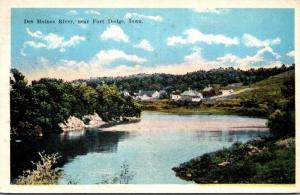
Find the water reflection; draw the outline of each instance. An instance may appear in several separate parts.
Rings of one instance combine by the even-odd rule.
[[[197,131],[195,134],[196,137],[198,137],[198,139],[203,141],[205,139],[206,141],[210,141],[215,142],[213,141],[222,142],[230,142],[228,143],[244,141],[244,137],[247,137],[247,139],[252,139],[258,137],[263,137],[269,134],[268,131]]]
[[[91,130],[87,131],[82,130],[82,131],[63,133],[59,135],[49,135],[39,139],[23,140],[17,143],[11,144],[11,171],[12,179],[21,174],[22,170],[26,169],[31,168],[31,161],[35,161],[40,160],[37,153],[40,151],[44,151],[47,153],[54,153],[58,152],[62,157],[59,163],[59,167],[73,160],[76,156],[80,155],[84,155],[88,153],[95,152],[102,152],[109,153],[116,152],[118,148],[118,144],[127,137],[128,137],[129,133],[127,132],[107,132],[95,130]]]

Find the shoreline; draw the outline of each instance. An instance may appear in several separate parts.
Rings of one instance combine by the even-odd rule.
[[[194,114],[205,115],[232,115],[248,117],[253,118],[257,118],[266,119],[268,118],[263,116],[257,115],[251,115],[244,113],[239,112],[229,111],[214,109],[210,110],[192,109],[185,108],[183,109],[166,109],[150,110],[144,109],[146,110],[142,110],[142,112],[157,112],[169,114],[175,114],[190,115]]]

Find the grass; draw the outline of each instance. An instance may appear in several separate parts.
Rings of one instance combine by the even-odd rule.
[[[184,163],[177,167],[173,168],[177,176],[185,180],[190,180],[199,183],[227,183],[225,184],[234,183],[255,183],[264,184],[268,183],[285,184],[290,184],[295,183],[295,138],[291,137],[277,140],[269,138],[253,140],[244,144],[238,143],[234,144],[232,147],[211,153],[205,154],[201,156]],[[278,144],[279,141],[282,144]]]
[[[201,104],[191,105],[182,105],[173,102],[168,99],[163,99],[158,101],[152,102],[140,102],[142,106],[142,110],[153,111],[167,112],[174,113],[202,113],[225,114],[232,114],[253,116],[266,117],[268,113],[268,108],[271,101],[276,101],[277,104],[283,103],[286,101],[282,95],[281,90],[284,81],[293,78],[295,74],[294,70],[288,71],[253,84],[237,88],[235,92],[240,92],[238,96],[229,99],[223,100],[202,101]]]

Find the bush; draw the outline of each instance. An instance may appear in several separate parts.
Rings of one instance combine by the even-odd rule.
[[[277,109],[269,116],[268,121],[268,126],[273,134],[276,136],[278,136],[293,135],[295,132],[295,112],[293,111],[287,111],[287,112]]]
[[[41,159],[41,161],[36,162],[32,162],[36,169],[31,171],[32,170],[27,170],[23,172],[23,175],[18,178],[15,183],[17,184],[24,185],[45,184],[55,184],[57,183],[59,178],[62,174],[62,172],[54,167],[60,157],[57,153],[48,155],[43,152],[41,154],[40,152],[38,153]]]

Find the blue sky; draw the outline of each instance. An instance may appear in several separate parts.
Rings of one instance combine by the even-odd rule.
[[[101,76],[121,76],[140,73],[164,73],[181,74],[202,69],[207,70],[220,67],[234,67],[244,69],[263,67],[271,67],[294,63],[294,9],[288,9],[12,9],[12,65],[25,73],[29,80],[45,77],[54,77],[69,80]],[[37,19],[56,21],[54,24],[37,24]],[[70,20],[72,24],[58,24],[59,19]],[[124,21],[121,23],[108,24],[108,19]],[[129,23],[129,19],[139,20],[143,23]],[[24,19],[33,20],[34,24],[24,23]],[[78,20],[88,21],[88,24],[79,24]],[[105,23],[93,24],[94,19]]]

